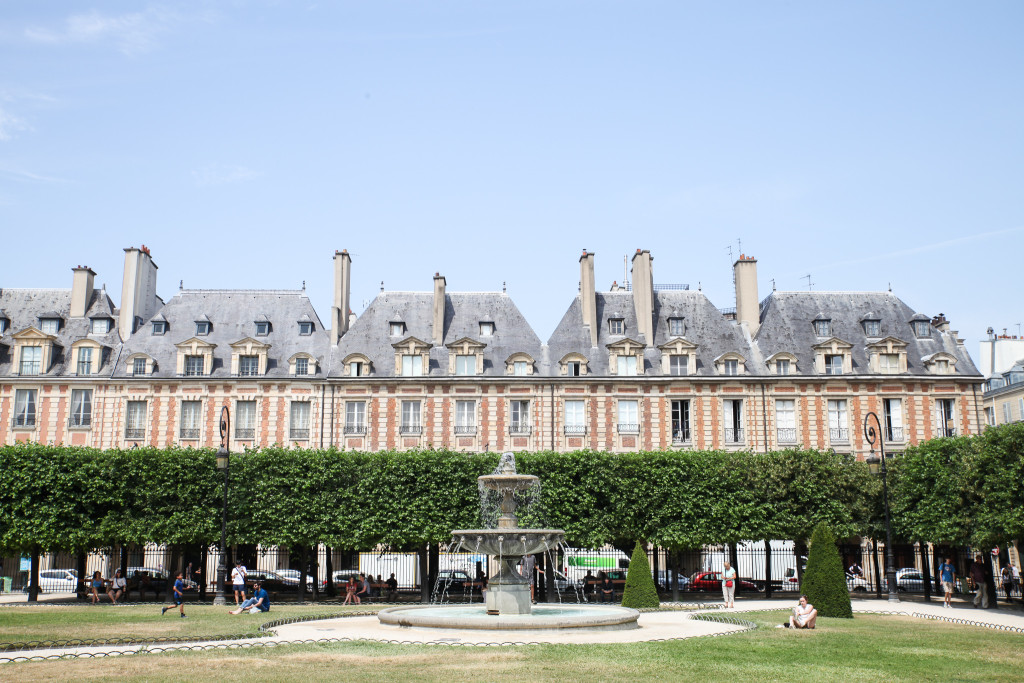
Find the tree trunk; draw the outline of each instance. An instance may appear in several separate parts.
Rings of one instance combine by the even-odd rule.
[[[930,602],[932,594],[932,585],[931,566],[927,544],[921,541],[920,546],[922,558],[922,573],[924,592],[924,598],[926,602]]]
[[[333,579],[333,547],[327,547],[326,550],[325,564],[326,574],[326,593],[331,598],[335,597],[336,593],[336,588]]]
[[[40,555],[38,547],[33,547],[31,551],[31,560],[29,582],[28,602],[37,602],[40,587],[39,583],[40,565]],[[79,585],[83,577],[79,576]]]
[[[88,591],[86,587],[86,583],[88,579],[86,576],[87,556],[86,552],[79,552],[76,556],[76,570],[79,578],[77,583],[76,594],[77,599],[83,601],[88,598]]]
[[[430,582],[428,562],[428,547],[425,545],[418,550],[420,574],[421,603],[430,603]]]
[[[764,540],[765,548],[765,561],[764,565],[765,569],[765,595],[766,599],[770,599],[772,595],[773,574],[772,573],[772,550],[769,538]]]

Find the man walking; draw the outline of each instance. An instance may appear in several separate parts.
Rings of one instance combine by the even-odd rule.
[[[237,607],[245,598],[245,590],[246,570],[239,559],[231,572],[231,580]]]
[[[947,557],[944,562],[939,568],[939,575],[943,590],[945,595],[943,608],[951,608],[951,601],[956,579],[956,574],[955,569],[951,562],[951,558]]]
[[[983,556],[978,555],[975,560],[970,569],[970,576],[976,587],[976,592],[973,600],[973,604],[977,609],[980,601],[982,609],[989,609],[989,597]]]

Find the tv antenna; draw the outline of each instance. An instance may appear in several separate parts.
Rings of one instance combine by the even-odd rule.
[[[807,281],[808,291],[811,291],[815,283],[812,282],[812,278],[811,274],[808,274],[804,276],[803,275],[801,279],[806,279]]]

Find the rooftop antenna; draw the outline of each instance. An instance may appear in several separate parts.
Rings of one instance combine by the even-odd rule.
[[[503,294],[507,293],[507,282],[505,281],[503,281],[503,286],[502,290]]]
[[[183,290],[183,279],[179,280],[179,289],[180,291]]]
[[[733,260],[733,253],[732,249],[731,244],[726,247],[727,252],[728,252],[730,264],[732,264]]]
[[[737,246],[738,244],[737,252],[738,250],[741,254],[743,253],[741,243],[741,239],[739,238],[737,238]]]
[[[306,289],[306,282],[304,279],[302,282],[302,291],[305,291]]]
[[[776,291],[776,283],[774,278],[771,279],[772,286],[772,290],[773,292]]]
[[[815,283],[812,282],[812,278],[811,274],[808,274],[804,276],[800,279],[806,279],[807,281],[808,291],[811,291],[813,286]]]
[[[1021,327],[1022,323],[1019,322],[1015,324],[1018,328],[1018,336],[1021,336]]]
[[[383,292],[384,290],[384,282],[382,279],[380,286],[380,291]]]
[[[628,265],[627,267],[628,260],[628,256],[624,255],[623,265],[624,269],[623,282],[628,290]]]
[[[890,283],[889,281],[888,286],[888,290],[891,294],[892,290],[891,281]]]

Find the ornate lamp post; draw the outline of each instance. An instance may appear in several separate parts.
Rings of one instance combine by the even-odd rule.
[[[228,447],[229,443],[229,431],[230,421],[228,407],[224,406],[221,411],[220,426],[221,445],[216,454],[216,468],[223,472],[223,495],[222,518],[219,560],[217,570],[217,581],[214,605],[226,605],[226,589],[228,553],[226,541],[227,507],[229,474],[230,454]]]
[[[871,448],[872,455],[865,459],[867,463],[880,465],[880,471],[882,479],[886,534],[886,579],[888,586],[888,599],[890,603],[899,603],[896,581],[896,573],[892,548],[892,536],[891,529],[889,499],[887,487],[887,468],[884,447],[884,441],[881,437],[881,426],[878,416],[873,412],[867,412],[864,423],[864,434]],[[881,457],[873,456],[875,442],[878,441]],[[874,418],[875,426],[869,424],[869,418]]]

